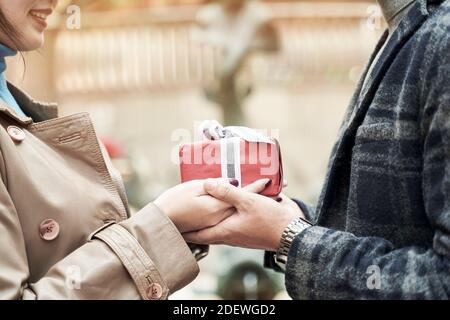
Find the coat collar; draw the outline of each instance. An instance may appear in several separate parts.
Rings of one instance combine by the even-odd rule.
[[[397,54],[410,38],[420,27],[425,22],[429,15],[429,6],[437,6],[445,0],[416,0],[398,26],[390,38],[388,29],[384,32],[375,49],[355,90],[354,95],[350,103],[351,109],[345,124],[346,128],[351,127],[351,124],[355,124],[357,112],[352,112],[355,110],[363,114],[372,101],[379,86],[385,74],[394,60]],[[383,52],[372,69],[370,75],[368,72],[375,59],[382,48],[384,48]],[[368,77],[367,81],[364,80]]]
[[[13,119],[20,124],[25,126],[30,124],[34,122],[39,122],[59,117],[58,116],[58,107],[56,103],[46,103],[37,101],[30,97],[29,95],[12,84],[8,82],[8,88],[13,96],[24,112],[29,117],[25,117],[17,115],[7,104],[0,100],[0,113],[5,115]]]
[[[427,18],[429,14],[428,7],[429,0],[417,0],[412,6],[406,15],[402,20],[388,41],[381,55],[373,68],[372,73],[368,77],[367,83],[362,90],[360,96],[361,98],[358,102],[358,107],[363,109],[369,105],[373,99],[377,89],[387,71],[397,55],[397,54],[410,38],[419,28]]]

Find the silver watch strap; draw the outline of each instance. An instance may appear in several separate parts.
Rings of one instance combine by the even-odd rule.
[[[312,226],[312,224],[305,220],[301,218],[296,218],[286,227],[282,235],[279,248],[274,257],[277,264],[284,272],[286,267],[289,251],[294,240],[298,235],[306,229]]]

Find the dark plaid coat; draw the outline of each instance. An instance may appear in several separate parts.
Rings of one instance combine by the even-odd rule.
[[[359,87],[350,105],[332,153],[323,191],[316,209],[305,209],[307,216],[316,224],[297,237],[290,251],[286,275],[286,284],[289,294],[295,299],[442,299],[448,299],[450,294],[450,1],[417,0],[389,41],[363,89]],[[386,40],[386,33],[378,45],[372,61]]]

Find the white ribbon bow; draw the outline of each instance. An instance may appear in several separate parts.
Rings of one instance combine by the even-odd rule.
[[[263,143],[274,144],[274,141],[262,134],[254,130],[247,127],[237,126],[231,126],[223,127],[218,121],[214,120],[206,120],[201,123],[199,127],[200,134],[207,140],[220,140],[226,138],[240,138],[246,141],[250,142]]]

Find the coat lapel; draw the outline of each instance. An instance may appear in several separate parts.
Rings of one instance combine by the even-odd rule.
[[[320,224],[325,212],[333,202],[332,189],[340,187],[337,180],[342,170],[341,166],[349,164],[352,148],[357,130],[362,122],[383,78],[401,49],[420,27],[428,17],[427,0],[417,0],[391,37],[386,45],[384,50],[375,65],[364,88],[362,86],[365,76],[358,86],[357,91],[350,105],[349,111],[339,134],[338,142],[333,151],[331,158],[327,176],[325,180],[325,185],[320,198],[317,209],[317,217],[316,222]],[[372,61],[383,44],[381,40],[371,58]],[[386,33],[382,39],[386,37]]]
[[[364,115],[368,107],[371,103],[378,88],[382,80],[398,53],[401,49],[411,37],[420,27],[426,19],[428,15],[427,4],[427,0],[418,0],[411,8],[408,13],[391,36],[385,48],[369,76],[366,86],[362,89],[360,102],[357,107]],[[357,120],[356,116],[353,120],[353,122]],[[348,125],[351,126],[352,122]]]
[[[346,129],[348,124],[352,117],[354,113],[355,107],[359,104],[360,100],[359,100],[362,95],[363,86],[371,66],[376,57],[383,46],[388,36],[388,31],[386,30],[383,34],[376,46],[376,47],[370,58],[368,63],[365,68],[364,72],[363,72],[359,81],[356,86],[355,91],[349,103],[349,107],[346,113],[341,126],[338,138],[339,141]]]

